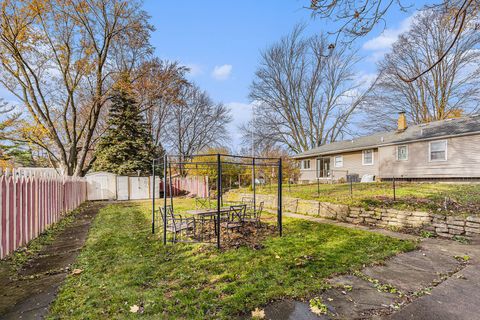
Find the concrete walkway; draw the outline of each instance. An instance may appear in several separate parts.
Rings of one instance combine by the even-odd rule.
[[[49,306],[54,299],[59,288],[67,274],[71,272],[70,266],[75,260],[87,237],[91,222],[103,204],[90,203],[80,212],[75,215],[75,220],[57,235],[51,244],[47,245],[39,252],[33,256],[18,270],[6,262],[0,263],[0,319],[41,319],[47,314]]]
[[[467,245],[455,241],[433,238],[429,239],[419,239],[419,250],[397,255],[383,265],[368,267],[355,274],[336,277],[330,280],[331,288],[318,294],[328,309],[328,314],[319,316],[312,313],[307,302],[297,301],[282,301],[271,304],[265,308],[266,318],[271,319],[390,319],[394,320],[415,319],[462,319],[469,320],[480,319],[480,246],[478,242]],[[418,239],[414,236],[381,229],[372,228],[291,213],[284,213],[284,216],[376,232],[402,239]]]

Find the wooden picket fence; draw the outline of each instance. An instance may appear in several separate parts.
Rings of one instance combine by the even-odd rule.
[[[0,179],[0,260],[38,236],[50,226],[60,220],[64,214],[75,209],[86,200],[87,195],[85,179],[58,175],[53,173],[43,173],[39,172],[31,173],[18,171],[8,172],[2,172]]]
[[[209,182],[207,176],[192,176],[182,177],[178,176],[172,178],[172,192],[173,196],[177,196],[185,193],[186,191],[187,194],[202,198],[206,198],[209,197]],[[160,189],[163,193],[163,182],[162,180],[159,183],[160,185]],[[167,196],[169,193],[168,181],[167,183]]]

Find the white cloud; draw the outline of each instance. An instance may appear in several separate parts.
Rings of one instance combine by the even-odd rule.
[[[240,123],[244,123],[250,121],[252,114],[252,112],[253,104],[250,104],[238,102],[231,102],[226,104],[226,106],[230,109],[232,117],[234,121]]]
[[[212,77],[213,77],[218,80],[225,80],[229,78],[231,74],[233,66],[229,64],[225,64],[220,66],[215,66],[212,72]]]
[[[392,46],[401,34],[409,30],[411,26],[415,14],[414,14],[401,21],[400,25],[396,28],[387,28],[378,36],[369,40],[363,44],[362,48],[365,50],[371,51],[370,60],[377,61],[381,59],[385,54],[389,52]]]
[[[357,74],[355,79],[354,80],[355,85],[357,85],[362,88],[366,88],[365,89],[373,83],[373,81],[375,81],[378,75],[377,73],[370,73],[362,71],[359,71]]]
[[[203,74],[203,68],[202,66],[198,64],[193,64],[193,63],[191,64],[186,64],[185,67],[189,68],[189,75],[193,77],[198,76],[202,74]]]

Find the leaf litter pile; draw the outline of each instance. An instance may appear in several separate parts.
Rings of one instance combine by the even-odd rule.
[[[474,214],[478,214],[480,211],[480,203],[477,201],[464,202],[456,200],[450,197],[445,197],[440,201],[436,201],[429,199],[417,197],[403,197],[399,200],[395,200],[391,197],[383,196],[376,196],[375,199],[380,201],[380,205],[383,207],[393,207],[393,204],[397,203],[401,203],[408,207],[413,209],[419,207],[427,207],[430,209],[429,211],[446,214],[455,214],[459,213]]]
[[[222,250],[234,249],[241,247],[248,247],[258,251],[263,248],[262,242],[268,237],[274,236],[278,236],[278,228],[274,225],[262,222],[258,224],[251,222],[246,222],[237,228],[228,229],[222,226],[220,232]],[[214,231],[214,222],[204,224],[203,227],[194,238],[195,241],[216,243],[216,235]]]

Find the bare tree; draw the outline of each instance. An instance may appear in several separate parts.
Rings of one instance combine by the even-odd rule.
[[[371,120],[364,123],[375,123],[377,129],[379,124],[385,129],[394,129],[398,111],[406,111],[409,122],[415,124],[444,119],[470,113],[479,110],[480,104],[480,80],[477,75],[480,70],[480,52],[478,48],[480,41],[480,33],[473,31],[466,31],[461,38],[457,41],[448,55],[437,64],[425,75],[414,82],[405,82],[398,78],[398,74],[413,74],[418,73],[434,63],[450,44],[454,35],[449,31],[449,27],[445,20],[445,16],[435,11],[429,10],[418,14],[414,19],[410,30],[400,36],[392,48],[392,52],[386,55],[383,61],[379,63],[378,68],[380,73],[377,84],[365,101],[367,114]]]
[[[406,11],[407,7],[401,0],[376,0],[366,1],[344,0],[311,0],[309,8],[312,12],[313,16],[323,19],[331,19],[340,26],[333,32],[336,36],[335,41],[331,46],[335,46],[338,40],[342,36],[346,36],[347,41],[351,41],[359,37],[367,35],[375,27],[380,23],[384,23],[384,17],[391,7],[399,8]]]
[[[145,114],[145,118],[151,129],[151,133],[155,146],[160,146],[165,141],[162,141],[165,135],[166,122],[173,105],[174,106],[182,103],[181,98],[182,88],[189,84],[185,77],[188,68],[180,65],[176,62],[169,62],[155,58],[142,64],[136,71],[136,75],[134,83],[136,98],[142,110]]]
[[[366,1],[346,0],[309,0],[310,4],[309,8],[315,17],[332,20],[339,26],[335,32],[336,36],[335,41],[329,46],[332,50],[338,43],[339,38],[345,35],[344,41],[350,42],[371,32],[377,25],[381,24],[385,27],[384,17],[392,7],[405,11],[415,3],[412,1],[392,0],[370,0]],[[435,10],[443,15],[448,23],[448,29],[451,35],[450,42],[438,56],[437,59],[423,69],[413,74],[397,74],[404,82],[413,82],[429,72],[448,55],[462,35],[468,29],[466,21],[477,18],[480,11],[480,2],[477,0],[440,0],[437,2],[424,7],[424,9]]]
[[[96,140],[101,133],[98,127],[99,118],[106,103],[110,86],[118,70],[124,72],[152,52],[148,42],[151,28],[147,21],[148,15],[140,9],[141,1],[101,0],[72,0],[68,1],[50,0],[37,1],[31,0],[24,1],[4,0],[0,9],[0,23],[2,30],[0,38],[0,58],[1,62],[0,83],[17,97],[27,112],[22,125],[11,139],[37,145],[46,151],[52,163],[61,166],[70,175],[84,175],[95,159],[90,155]]]
[[[341,138],[347,133],[349,120],[359,104],[363,95],[358,84],[354,82],[353,67],[358,60],[353,54],[339,49],[327,56],[327,39],[323,36],[317,36],[306,38],[302,37],[303,27],[297,25],[291,33],[262,53],[262,60],[255,74],[255,78],[251,86],[250,95],[251,100],[257,105],[253,122],[243,127],[245,134],[244,141],[248,141],[253,129],[257,144],[281,145],[296,153],[304,151]]]
[[[228,136],[226,126],[231,120],[228,108],[221,104],[215,104],[207,94],[194,85],[185,85],[182,90],[180,103],[172,106],[169,113],[166,129],[165,139],[166,147],[170,150],[183,158],[190,156],[207,148],[219,147],[223,143],[228,140]]]

